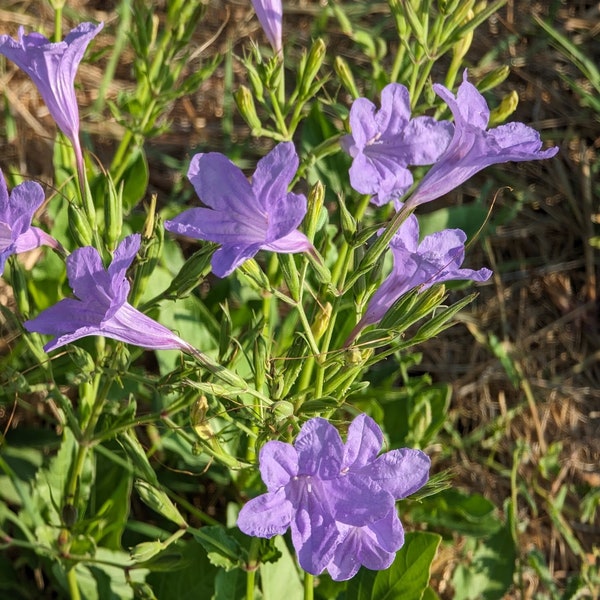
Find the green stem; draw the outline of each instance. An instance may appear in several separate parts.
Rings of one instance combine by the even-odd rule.
[[[254,600],[255,583],[256,573],[259,566],[258,555],[260,541],[257,537],[253,537],[250,545],[248,558],[246,566],[247,571],[246,588],[246,600]]]
[[[53,4],[54,12],[54,29],[53,42],[60,42],[62,39],[62,22],[63,2],[58,2]]]
[[[304,600],[314,600],[314,575],[305,572],[304,577]]]

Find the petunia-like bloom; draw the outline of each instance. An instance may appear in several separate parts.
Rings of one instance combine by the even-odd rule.
[[[443,153],[451,140],[454,127],[449,121],[441,121],[425,116],[410,118],[410,101],[408,89],[401,84],[391,83],[381,91],[381,108],[377,111],[375,105],[366,98],[357,98],[352,105],[349,118],[352,133],[341,138],[342,148],[354,159],[349,172],[351,185],[358,193],[373,195],[372,202],[380,206],[403,195],[413,183],[413,175],[407,167],[411,165],[426,165],[434,163]]]
[[[282,49],[282,14],[283,12],[281,0],[252,0],[253,7],[266,36],[273,49],[277,53],[281,53]]]
[[[522,123],[513,122],[487,130],[490,112],[484,97],[467,79],[467,71],[465,70],[462,82],[455,97],[448,89],[439,84],[434,84],[433,89],[448,105],[454,117],[455,126],[453,138],[444,153],[425,176],[407,203],[412,207],[425,203],[440,197],[460,185],[469,178],[484,168],[494,164],[512,161],[517,162],[550,158],[556,155],[558,147],[541,150],[542,142],[538,132]]]
[[[362,318],[349,337],[350,342],[365,326],[378,322],[392,306],[397,299],[410,290],[417,288],[424,290],[435,284],[450,280],[470,280],[479,282],[486,281],[493,274],[487,267],[476,270],[460,268],[464,260],[466,235],[461,229],[448,229],[428,235],[419,244],[419,226],[417,218],[411,214],[400,227],[390,244],[394,262],[392,272],[373,295]]]
[[[42,187],[36,182],[29,181],[21,183],[14,188],[9,196],[6,182],[0,169],[0,275],[2,275],[6,260],[10,255],[27,251],[45,245],[57,249],[61,246],[57,241],[44,231],[31,225],[34,214],[43,202],[45,197]]]
[[[429,458],[418,450],[404,449],[387,452],[378,457],[384,439],[381,430],[369,416],[361,415],[351,423],[345,445],[334,427],[326,419],[314,418],[304,424],[293,445],[273,440],[264,445],[259,456],[261,474],[268,492],[247,502],[238,515],[238,527],[249,535],[268,538],[291,529],[292,541],[302,568],[309,573],[320,574],[326,567],[334,579],[341,580],[351,578],[361,565],[374,569],[384,569],[390,565],[396,551],[402,546],[404,534],[394,506],[395,500],[414,492],[427,481],[430,463]],[[346,556],[346,551],[352,551],[353,557]]]
[[[36,32],[24,35],[23,27],[19,28],[17,41],[7,35],[0,35],[0,53],[14,62],[32,78],[57,125],[73,144],[76,153],[79,169],[83,163],[82,154],[79,138],[79,114],[74,85],[75,76],[88,44],[102,28],[103,24],[82,23],[71,31],[62,42],[52,43],[44,36]]]
[[[57,336],[43,347],[47,352],[86,336],[98,335],[150,349],[179,349],[194,354],[194,348],[178,337],[165,327],[142,313],[127,302],[130,285],[125,276],[140,246],[141,235],[135,234],[125,238],[116,249],[110,266],[106,269],[97,250],[92,247],[77,248],[66,260],[68,278],[76,298],[66,298],[42,312],[35,318],[23,324],[28,331]]]
[[[225,277],[246,260],[253,257],[260,249],[283,253],[310,251],[313,247],[308,238],[297,229],[306,213],[307,205],[306,196],[286,191],[297,170],[299,162],[294,146],[290,141],[279,144],[268,154],[259,161],[250,184],[240,169],[225,156],[219,153],[198,154],[193,157],[188,172],[188,176],[202,202],[211,208],[191,208],[165,223],[165,228],[169,231],[194,238],[223,244],[212,257],[212,270],[218,277]]]

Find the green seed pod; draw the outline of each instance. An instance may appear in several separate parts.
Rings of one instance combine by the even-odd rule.
[[[243,85],[242,84],[234,94],[234,98],[236,102],[239,112],[250,127],[254,135],[258,135],[262,128],[262,125],[257,114],[253,96],[249,88]]]
[[[93,232],[88,220],[81,209],[72,203],[69,203],[68,212],[68,218],[69,230],[74,240],[79,247],[89,246],[92,245],[93,237]]]

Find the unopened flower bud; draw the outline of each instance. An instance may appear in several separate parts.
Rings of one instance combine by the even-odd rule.
[[[166,293],[167,296],[179,299],[187,297],[199,284],[210,271],[210,260],[216,245],[212,244],[206,244],[186,261],[172,281]]]
[[[206,396],[200,396],[194,404],[192,404],[190,412],[190,421],[193,429],[200,439],[204,440],[208,440],[214,437],[214,433],[206,417],[208,410],[208,402]]]
[[[239,271],[248,278],[249,282],[252,283],[254,288],[260,291],[270,290],[271,286],[267,277],[256,261],[257,260],[249,259],[239,266]]]
[[[257,70],[249,61],[245,61],[244,64],[253,93],[256,98],[259,102],[264,102],[264,88],[262,80]]]
[[[307,213],[305,219],[305,229],[307,237],[312,241],[318,226],[319,218],[324,202],[325,189],[323,185],[320,181],[317,181],[311,189],[308,195],[307,202]]]
[[[505,122],[508,117],[513,114],[517,107],[519,99],[517,92],[514,90],[504,97],[499,105],[495,109],[491,111],[489,123],[489,126],[497,125]]]
[[[311,85],[322,65],[326,54],[326,46],[324,42],[320,37],[312,45],[301,74],[300,96],[305,98],[309,96]]]
[[[331,317],[332,309],[332,305],[330,302],[326,302],[324,305],[320,306],[319,311],[311,327],[311,330],[316,341],[317,341],[323,336],[326,331],[330,321]]]
[[[346,242],[351,243],[355,234],[357,230],[357,224],[356,220],[350,213],[345,204],[344,197],[340,194],[338,197],[340,210],[340,218],[342,231]]]
[[[142,245],[138,255],[139,261],[131,291],[130,298],[130,302],[134,307],[138,304],[148,284],[149,280],[155,269],[162,251],[164,239],[164,230],[160,221],[156,214],[156,193],[152,197],[151,202],[143,229]]]
[[[480,92],[495,88],[507,78],[510,72],[510,68],[508,65],[504,65],[495,69],[489,73],[478,83],[477,87]]]
[[[262,125],[258,117],[253,97],[251,91],[246,86],[242,85],[235,93],[234,96],[238,109],[240,113],[253,132],[258,132],[262,129]]]
[[[123,212],[122,208],[123,202],[122,196],[123,190],[123,183],[122,181],[118,191],[109,175],[108,180],[108,192],[105,197],[104,208],[105,227],[104,234],[104,239],[109,250],[113,251],[116,247],[120,237],[122,229],[123,217]]]
[[[68,212],[68,216],[69,230],[74,240],[79,247],[92,246],[93,234],[92,229],[87,218],[84,214],[82,210],[73,203],[69,203]]]
[[[334,59],[334,68],[340,80],[347,90],[352,96],[355,99],[360,96],[352,73],[346,61],[339,55]]]

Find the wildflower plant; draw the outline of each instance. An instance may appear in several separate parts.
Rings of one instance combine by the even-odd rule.
[[[397,413],[406,415],[401,428],[390,427],[377,396],[397,393],[399,377],[379,382],[376,366],[392,356],[397,375],[415,358],[407,350],[445,330],[473,295],[451,302],[444,283],[453,280],[485,283],[492,273],[484,264],[466,268],[467,235],[459,229],[445,229],[420,238],[417,207],[453,190],[476,172],[495,163],[552,158],[557,149],[543,150],[539,133],[519,122],[488,129],[489,107],[466,74],[455,95],[451,91],[473,30],[503,3],[457,18],[443,1],[437,10],[414,12],[414,2],[388,2],[400,39],[389,64],[367,43],[338,4],[329,8],[378,69],[378,77],[365,79],[318,38],[295,59],[282,33],[286,18],[280,2],[252,2],[271,49],[256,45],[238,57],[249,79],[233,93],[251,134],[272,146],[261,158],[246,157],[244,172],[227,156],[208,147],[190,154],[185,170],[196,193],[189,208],[181,199],[152,198],[142,205],[149,176],[143,142],[167,128],[171,103],[212,75],[217,59],[186,75],[192,37],[204,10],[182,0],[170,0],[160,25],[142,2],[128,18],[138,88],[110,105],[126,132],[106,170],[85,159],[73,81],[87,44],[108,29],[87,23],[75,27],[63,42],[51,43],[34,33],[0,37],[0,51],[32,77],[57,124],[73,144],[80,183],[66,210],[55,209],[56,232],[31,226],[45,195],[39,183],[25,181],[9,191],[0,181],[0,260],[17,302],[15,311],[2,310],[17,335],[2,378],[7,397],[22,398],[40,389],[55,408],[51,457],[36,462],[38,486],[25,483],[10,451],[0,465],[10,488],[0,485],[0,532],[2,543],[33,565],[41,564],[50,586],[71,597],[182,597],[201,588],[210,595],[237,594],[242,573],[246,600],[269,595],[277,578],[294,597],[312,598],[321,581],[328,581],[326,597],[355,597],[370,585],[384,597],[395,597],[396,582],[411,580],[402,598],[421,598],[428,587],[431,564],[441,539],[432,523],[412,519],[419,504],[448,491],[444,473],[436,472],[434,442],[448,405],[431,399],[424,428],[416,427],[418,410],[397,402]],[[216,518],[186,496],[207,483],[220,488],[230,503]],[[26,271],[16,255],[44,244],[56,252],[44,253],[40,269],[57,274],[40,290],[40,277]],[[433,59],[448,53],[453,57],[447,72]],[[133,494],[149,509],[130,514]],[[280,538],[289,532],[294,554]],[[445,110],[452,120],[435,117]]]

